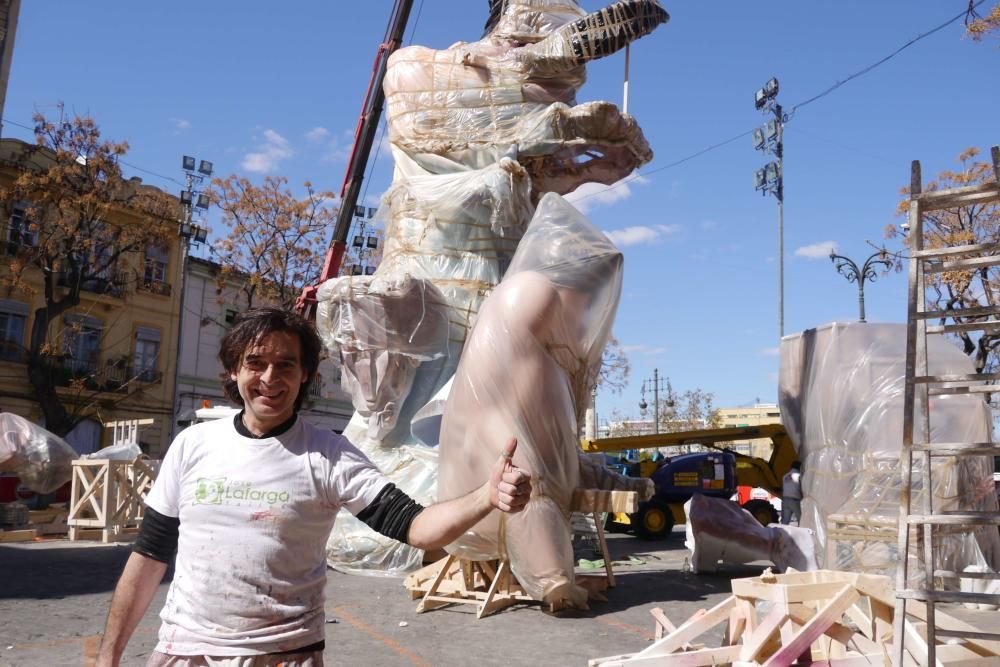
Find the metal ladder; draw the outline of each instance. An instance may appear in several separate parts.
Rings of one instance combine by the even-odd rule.
[[[922,664],[937,665],[937,641],[942,638],[961,638],[967,640],[1000,640],[1000,632],[980,632],[963,625],[961,629],[937,627],[935,604],[962,602],[1000,604],[1000,594],[945,591],[934,586],[937,579],[954,578],[958,574],[935,569],[934,536],[948,530],[1000,525],[1000,512],[943,511],[934,507],[932,460],[939,457],[1000,456],[1000,447],[992,443],[931,443],[930,396],[1000,392],[1000,387],[985,382],[1000,380],[1000,373],[981,373],[933,376],[929,374],[927,335],[959,332],[1000,331],[1000,305],[952,310],[927,310],[925,276],[952,271],[971,270],[1000,265],[1000,243],[925,248],[924,216],[930,212],[967,206],[1000,203],[1000,149],[994,145],[990,153],[997,181],[954,189],[923,192],[919,160],[912,163],[908,219],[911,244],[909,275],[903,437],[900,460],[901,482],[898,554],[892,664],[902,667],[908,648]],[[909,564],[911,541],[923,539],[915,560],[922,561],[924,588],[910,588],[911,571],[921,566]],[[922,646],[922,638],[904,623],[909,605],[910,613],[922,611],[926,621],[926,647]],[[922,489],[920,508],[911,508],[911,493],[914,477],[919,475]],[[954,316],[975,317],[973,322],[931,325],[927,321]],[[1000,574],[962,573],[961,578],[1000,579]]]

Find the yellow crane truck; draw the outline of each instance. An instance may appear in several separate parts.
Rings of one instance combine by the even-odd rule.
[[[637,536],[646,539],[659,539],[669,535],[674,525],[686,523],[683,505],[695,492],[726,499],[738,494],[738,487],[761,488],[776,496],[781,496],[782,478],[796,458],[795,450],[782,424],[769,424],[757,426],[743,426],[580,441],[584,452],[604,453],[625,452],[632,450],[700,445],[714,451],[699,451],[657,460],[641,460],[638,465],[638,476],[651,478],[656,486],[654,497],[640,504],[637,512],[630,515],[610,515],[608,521],[609,529],[633,529]],[[722,443],[757,438],[770,438],[773,452],[768,460],[753,457],[725,448]],[[740,504],[764,525],[777,521],[777,512],[767,500],[746,498]]]

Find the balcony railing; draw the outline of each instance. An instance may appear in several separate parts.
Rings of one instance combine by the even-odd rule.
[[[64,357],[54,364],[54,378],[57,385],[68,386],[75,381],[81,381],[87,389],[99,391],[125,391],[129,387],[137,384],[156,384],[162,382],[162,372],[153,369],[130,366],[123,359],[107,360],[103,366],[96,360],[78,359]]]
[[[83,280],[80,286],[82,290],[98,294],[104,294],[120,298],[128,292],[131,283],[129,274],[125,271],[119,271],[108,277],[94,277]],[[69,271],[64,271],[59,274],[57,284],[63,287],[70,287],[75,279],[75,274]]]
[[[159,280],[141,280],[138,286],[138,289],[163,296],[170,296],[172,292],[171,284],[165,281]]]

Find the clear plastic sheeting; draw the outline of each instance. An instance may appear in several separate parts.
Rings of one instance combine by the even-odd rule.
[[[479,42],[459,42],[442,51],[413,45],[391,55],[384,84],[391,143],[413,153],[436,154],[477,168],[505,154],[539,159],[524,163],[540,190],[565,194],[586,181],[612,183],[651,159],[651,151],[636,122],[609,103],[597,102],[575,106],[575,93],[586,80],[585,63],[618,51],[668,20],[668,14],[653,0],[628,0],[587,14],[574,2],[526,2],[517,0],[496,4],[485,35]]]
[[[435,442],[440,405],[423,408],[440,399],[438,392],[452,378],[482,302],[504,275],[543,192],[569,193],[587,182],[615,183],[652,159],[652,152],[636,121],[607,101],[576,104],[576,92],[586,79],[585,63],[620,50],[667,20],[667,15],[654,0],[625,0],[589,14],[574,0],[506,0],[490,4],[485,36],[475,43],[462,42],[441,50],[418,46],[399,49],[389,58],[384,83],[389,138],[395,166],[391,188],[383,196],[374,224],[385,227],[384,256],[375,273],[376,279],[426,281],[438,289],[448,318],[448,355],[426,360],[370,355],[376,366],[367,387],[354,398],[370,415],[352,420],[344,434],[373,460],[398,456],[393,451]],[[408,491],[412,468],[402,464],[388,477],[401,488]],[[367,539],[379,549],[407,551],[371,533]],[[329,544],[331,560],[341,562],[335,535]],[[380,401],[394,404],[376,419]],[[390,396],[369,406],[362,398]],[[420,464],[417,477],[423,479],[425,468]],[[416,418],[419,436],[410,427]]]
[[[802,525],[816,530],[823,568],[893,575],[897,560],[897,531],[901,483],[900,454],[902,443],[906,328],[903,324],[833,323],[782,339],[779,397],[783,421],[803,463]],[[935,512],[955,510],[997,510],[997,500],[992,479],[993,463],[989,457],[935,458],[933,500]],[[931,397],[931,442],[987,442],[991,440],[991,416],[988,406],[977,394]],[[996,569],[1000,562],[1000,537],[993,526],[977,529],[937,527],[935,533],[936,568],[960,573],[966,566],[986,564]],[[930,375],[974,373],[970,359],[946,339],[928,336]],[[911,508],[919,512],[924,494],[918,457],[914,457],[918,474],[913,475]],[[923,422],[923,409],[917,409],[915,424]],[[913,539],[914,550],[908,557],[916,558],[917,539]]]
[[[596,378],[618,303],[622,278],[622,256],[606,236],[560,196],[550,193],[543,198],[503,281],[484,303],[455,375],[442,420],[439,471],[439,497],[444,500],[461,496],[480,486],[488,477],[508,438],[518,438],[513,464],[532,473],[533,494],[523,512],[511,515],[494,512],[446,548],[450,552],[474,560],[508,557],[514,574],[532,598],[584,607],[587,591],[575,585],[570,512],[572,497],[582,478],[577,428]]]
[[[342,385],[351,396],[354,407],[361,416],[368,420],[367,432],[370,437],[379,438],[395,428],[400,407],[410,390],[420,362],[447,356],[449,330],[447,310],[440,292],[429,282],[406,275],[398,279],[367,277],[343,277],[327,281],[318,292],[317,323],[321,336],[330,350],[339,350],[342,367]]]
[[[9,413],[0,413],[0,472],[8,472],[15,473],[24,485],[38,493],[51,493],[70,480],[72,476],[72,461],[78,457],[76,451],[61,438],[22,417]]]
[[[773,524],[765,527],[749,512],[732,501],[695,494],[683,505],[687,517],[685,546],[691,551],[690,562],[694,573],[712,573],[717,571],[720,563],[737,565],[760,561],[771,561],[781,572],[793,567],[797,571],[818,570],[812,531],[806,528]]]
[[[422,566],[424,551],[378,534],[345,510],[341,510],[338,514],[327,545],[327,562],[330,567],[344,573],[386,577],[400,577]],[[366,426],[361,416],[356,413],[344,434],[355,434],[352,440],[387,477],[412,498],[424,505],[432,504],[436,497],[438,449],[418,445],[395,447],[386,446],[378,440],[365,436]]]

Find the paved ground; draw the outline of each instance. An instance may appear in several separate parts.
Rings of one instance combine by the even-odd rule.
[[[659,605],[675,623],[722,600],[730,591],[729,578],[759,574],[761,568],[730,569],[722,576],[700,576],[682,572],[685,558],[680,528],[667,540],[654,544],[623,535],[609,536],[614,559],[625,559],[630,553],[644,560],[646,564],[617,567],[618,587],[609,591],[609,603],[596,603],[589,612],[552,616],[531,605],[513,607],[478,621],[470,604],[419,614],[400,580],[352,576],[329,571],[327,590],[327,665],[398,666],[586,665],[587,659],[637,651],[652,641],[654,624],[648,610]],[[96,650],[114,585],[130,548],[61,541],[0,546],[0,666],[35,666],[82,665],[87,652]],[[123,664],[142,665],[155,644],[159,610],[167,591],[165,582],[130,643]]]

